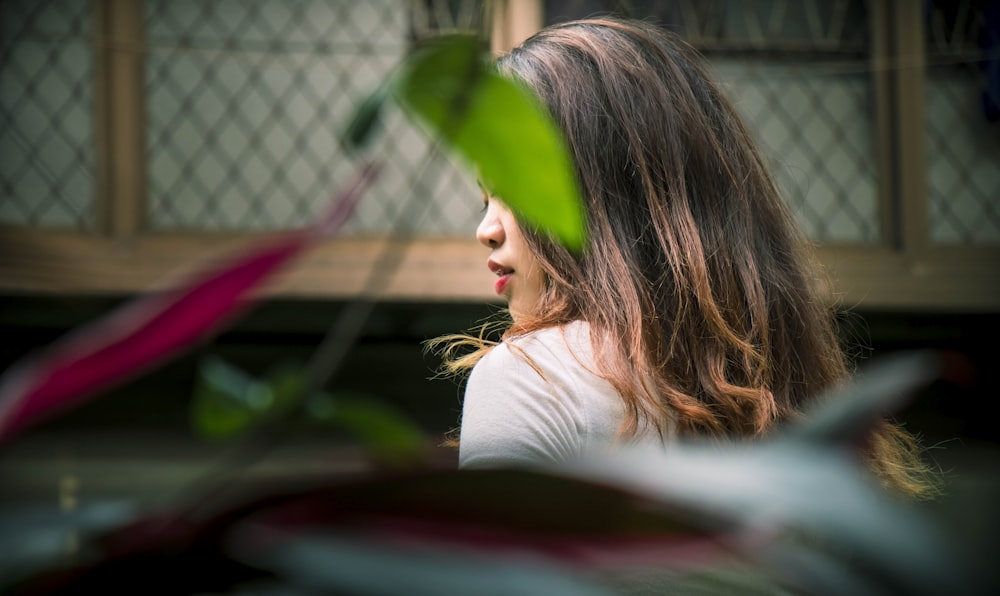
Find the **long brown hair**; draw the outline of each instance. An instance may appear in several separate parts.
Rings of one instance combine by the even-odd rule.
[[[634,433],[641,423],[673,427],[680,436],[758,437],[800,414],[809,400],[850,376],[828,302],[820,292],[818,269],[744,123],[705,71],[700,56],[680,39],[659,27],[640,21],[605,18],[570,22],[546,28],[497,61],[500,72],[529,85],[563,130],[574,157],[586,204],[589,244],[579,255],[527,229],[525,235],[549,278],[539,313],[508,327],[504,339],[577,319],[589,322],[597,369],[616,389],[626,405],[625,434]],[[869,453],[874,470],[889,484],[915,496],[930,489],[913,437],[888,423],[877,432]],[[490,347],[479,338],[471,341],[482,349],[449,361],[453,370],[467,369]],[[445,339],[452,357],[465,340]]]

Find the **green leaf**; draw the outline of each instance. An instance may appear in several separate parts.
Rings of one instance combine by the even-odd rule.
[[[326,394],[318,394],[311,397],[306,405],[306,412],[312,420],[340,428],[359,438],[373,453],[391,459],[405,458],[417,453],[427,442],[424,432],[400,412],[386,403],[367,396],[350,393],[339,393],[333,396]]]
[[[381,120],[381,113],[388,94],[387,85],[382,85],[361,103],[342,136],[342,142],[349,151],[363,149],[370,141]]]
[[[273,401],[273,396],[266,384],[248,375],[242,371],[215,357],[210,357],[202,361],[192,404],[192,422],[196,431],[206,438],[219,439],[231,437],[240,434],[253,425],[260,412],[270,407]]]
[[[286,413],[300,401],[305,385],[304,377],[298,366],[282,365],[272,370],[264,380],[257,379],[218,358],[210,357],[201,362],[198,381],[192,404],[192,422],[196,431],[204,437],[212,439],[224,439],[237,436],[266,421]]]
[[[273,411],[285,413],[299,406],[304,399],[307,386],[307,374],[303,367],[297,363],[285,362],[272,367],[268,372],[265,378],[269,389],[273,397]]]
[[[555,237],[570,249],[580,250],[585,238],[585,222],[582,202],[572,158],[560,131],[537,98],[524,86],[501,76],[490,67],[477,40],[470,36],[454,36],[438,40],[412,54],[394,90],[401,104],[474,166],[485,185],[528,223]]]
[[[274,367],[263,380],[257,379],[215,357],[203,360],[192,407],[192,422],[199,434],[209,439],[225,439],[239,435],[268,421],[281,419],[301,406],[308,421],[340,428],[357,437],[376,455],[389,459],[402,459],[417,454],[426,443],[425,434],[402,414],[387,404],[360,394],[341,393],[334,396],[320,392],[306,397],[306,376],[301,367],[295,364],[284,364]]]

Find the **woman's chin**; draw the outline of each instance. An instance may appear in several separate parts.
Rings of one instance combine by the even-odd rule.
[[[533,307],[534,305],[525,306],[522,302],[515,299],[509,299],[507,309],[514,322],[522,322],[532,317],[536,311]]]

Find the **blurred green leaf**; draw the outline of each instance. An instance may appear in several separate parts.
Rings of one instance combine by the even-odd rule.
[[[286,362],[275,365],[267,373],[265,379],[273,398],[273,406],[277,411],[286,412],[299,406],[305,398],[308,380],[306,370],[298,363]]]
[[[300,407],[307,421],[341,429],[358,438],[374,455],[394,459],[415,455],[426,442],[425,434],[403,414],[384,402],[360,394],[345,392],[331,395],[322,391],[306,397],[306,375],[299,365],[283,363],[270,370],[264,379],[257,379],[218,358],[212,357],[203,360],[192,406],[192,420],[195,428],[202,436],[213,439],[224,439],[237,436],[268,421],[279,418]]]
[[[530,224],[554,236],[571,249],[580,250],[585,237],[584,211],[572,159],[560,131],[539,101],[526,87],[501,76],[489,65],[479,41],[473,36],[453,36],[437,40],[412,54],[394,90],[401,104],[472,164],[485,185]]]
[[[384,84],[363,101],[351,119],[343,135],[342,141],[346,148],[351,151],[366,148],[381,121],[381,115],[388,93],[388,86]]]
[[[292,365],[283,365],[276,368],[263,380],[255,378],[216,357],[209,357],[202,361],[192,404],[192,422],[196,431],[204,437],[212,439],[224,439],[237,436],[267,420],[284,414],[300,400],[305,384],[303,374],[299,368]]]
[[[217,358],[211,357],[202,361],[200,368],[192,405],[192,422],[196,431],[204,437],[216,439],[228,438],[240,434],[248,429],[255,421],[261,411],[270,407],[273,397],[265,384]]]
[[[307,415],[314,421],[342,429],[360,439],[374,454],[391,459],[405,458],[417,454],[427,443],[427,439],[423,431],[403,414],[383,401],[356,393],[344,393],[332,395],[322,393],[310,397],[306,405]]]

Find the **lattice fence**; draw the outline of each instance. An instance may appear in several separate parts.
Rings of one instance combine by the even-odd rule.
[[[929,170],[927,174],[931,220],[931,239],[940,244],[1000,244],[1000,2],[948,2],[941,1],[926,4],[927,82],[925,98],[927,109],[926,127]]]
[[[217,0],[144,0],[145,164],[145,227],[151,231],[217,231],[285,228],[306,222],[347,177],[355,164],[337,140],[358,102],[391,71],[415,39],[441,31],[476,29],[484,24],[484,3],[476,0]],[[870,4],[861,0],[782,2],[775,0],[681,0],[677,1],[549,0],[544,3],[546,23],[610,11],[651,19],[680,33],[705,54],[725,90],[755,130],[787,198],[810,238],[823,243],[874,244],[881,242],[879,179],[874,109]],[[0,10],[0,224],[88,229],[94,225],[93,5],[79,0],[4,0]],[[1000,243],[1000,135],[997,130],[998,58],[997,2],[926,2],[928,171],[911,174],[927,177],[932,240],[943,244]],[[352,234],[376,234],[394,230],[427,235],[471,234],[478,217],[476,185],[467,171],[431,150],[428,139],[396,113],[391,113],[374,150],[385,158],[389,169],[348,226]],[[420,201],[417,217],[401,209],[409,200]]]
[[[71,0],[40,2],[33,0],[4,0],[0,5],[0,223],[55,226],[88,229],[94,224],[94,140],[92,120],[93,104],[92,19],[90,3]]]

